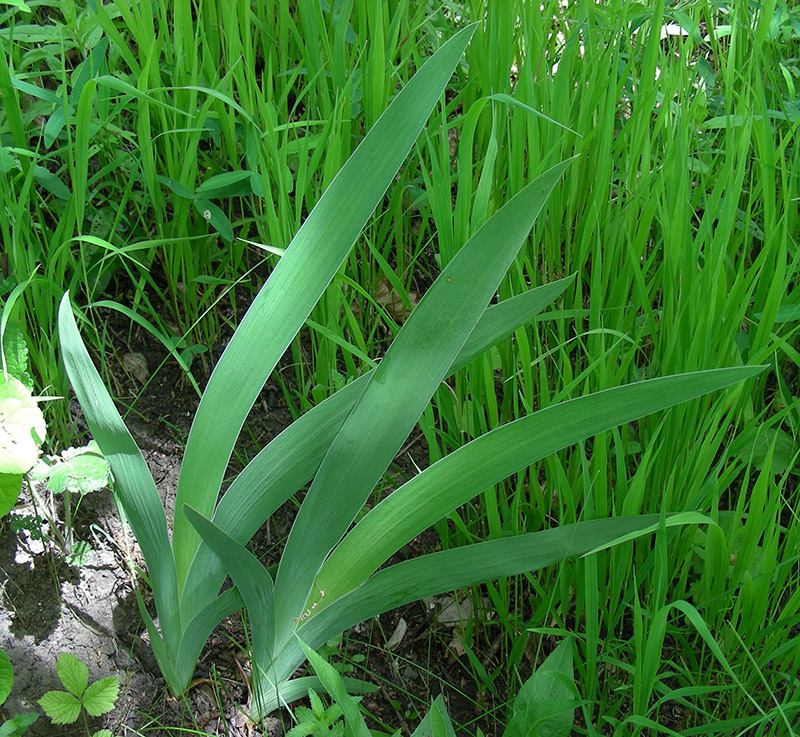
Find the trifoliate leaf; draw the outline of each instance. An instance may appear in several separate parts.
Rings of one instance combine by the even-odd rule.
[[[63,685],[68,691],[79,699],[82,697],[87,686],[89,674],[87,666],[78,658],[73,654],[64,652],[59,655],[57,662],[57,669],[58,675]]]
[[[5,652],[0,649],[0,704],[4,703],[10,693],[13,683],[13,669],[10,660]]]
[[[43,415],[31,393],[18,379],[10,376],[5,380],[0,372],[0,473],[21,474],[27,473],[34,465],[38,457],[40,447],[46,436],[46,427]]]
[[[99,680],[93,683],[87,688],[83,698],[83,705],[89,715],[94,716],[99,716],[106,713],[112,709],[116,700],[119,690],[119,676],[110,676]]]
[[[52,722],[55,724],[65,724],[74,723],[80,717],[81,704],[79,700],[72,694],[62,691],[49,691],[38,702]]]
[[[4,517],[10,511],[14,508],[20,493],[22,484],[22,474],[0,474],[0,517]]]

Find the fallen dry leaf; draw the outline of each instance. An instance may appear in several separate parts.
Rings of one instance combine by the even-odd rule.
[[[122,358],[122,363],[123,367],[135,380],[141,384],[146,382],[150,375],[149,369],[145,357],[140,353],[125,353]]]
[[[398,323],[402,323],[408,318],[410,311],[404,302],[401,296],[391,285],[388,279],[384,275],[379,282],[374,296],[377,302],[386,309],[387,313]],[[412,309],[418,304],[420,297],[418,293],[414,291],[408,291],[408,300]]]
[[[396,627],[392,635],[386,643],[386,649],[393,650],[401,643],[408,629],[406,620],[401,617],[398,622]]]

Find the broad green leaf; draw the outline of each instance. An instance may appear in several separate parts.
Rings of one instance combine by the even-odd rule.
[[[701,125],[701,129],[706,130],[739,127],[745,125],[747,118],[743,115],[735,114],[737,115],[727,115],[714,117],[707,120]]]
[[[40,447],[46,437],[46,428],[43,415],[31,393],[19,380],[10,375],[5,379],[0,372],[0,474],[23,474],[28,472],[36,462]]]
[[[443,698],[440,694],[432,703],[430,709],[425,717],[411,735],[411,737],[455,737],[455,732],[450,718],[447,711]]]
[[[573,666],[573,640],[567,639],[561,642],[523,685],[514,701],[511,717],[503,737],[569,737],[574,721],[574,710],[576,706]]]
[[[23,476],[19,474],[0,473],[0,519],[12,510],[16,504],[22,487]]]
[[[39,714],[34,712],[21,714],[17,713],[13,718],[9,719],[0,726],[0,737],[18,737],[26,732],[29,726],[38,719]]]
[[[440,382],[444,379],[530,231],[538,215],[569,162],[554,167],[525,187],[496,212],[456,254],[415,308],[371,376],[363,392],[330,447],[301,506],[284,550],[276,580],[275,596],[277,625],[285,629],[289,620],[303,610],[315,575],[328,553],[341,538],[419,418]]]
[[[61,200],[69,200],[71,193],[69,189],[56,174],[52,173],[46,168],[39,165],[33,165],[33,177],[37,184]]]
[[[406,543],[431,525],[488,487],[555,451],[618,425],[744,380],[762,371],[764,367],[742,367],[692,373],[649,380],[603,391],[551,406],[496,429],[461,447],[409,481],[370,511],[347,536],[324,564],[317,579],[317,585],[335,598],[358,585]]]
[[[69,448],[49,463],[43,460],[38,463],[31,474],[32,478],[44,482],[49,490],[55,493],[71,492],[83,495],[108,487],[110,469],[107,461],[100,452],[97,442],[93,440],[85,448]]]
[[[38,701],[48,718],[55,724],[70,724],[75,722],[79,718],[81,709],[81,703],[78,698],[71,694],[63,691],[49,691],[41,698]]]
[[[23,717],[32,716],[34,717],[33,722],[38,715],[37,713],[22,715],[16,714],[14,718],[9,719],[0,725],[0,737],[16,737],[25,733],[28,725],[24,724]]]
[[[177,181],[166,176],[158,175],[157,180],[168,188],[175,194],[186,199],[194,199],[194,193],[184,185]]]
[[[193,205],[195,208],[210,225],[215,228],[226,241],[231,242],[233,239],[233,227],[224,213],[218,206],[206,199],[195,199]]]
[[[119,690],[119,676],[110,676],[101,679],[89,685],[83,697],[83,705],[87,712],[91,716],[99,716],[106,713],[112,709],[117,698]]]
[[[0,706],[4,703],[8,697],[13,686],[14,679],[12,666],[9,658],[5,651],[0,650]]]
[[[39,717],[38,713],[33,712],[31,713],[15,714],[13,722],[15,722],[21,734],[23,734]]]
[[[65,558],[66,562],[71,566],[80,568],[86,565],[94,552],[88,542],[84,540],[80,540],[74,544],[72,550]]]
[[[102,729],[93,733],[92,737],[113,737],[112,733],[110,730],[106,729]]]
[[[80,700],[87,686],[89,674],[87,666],[81,660],[71,653],[62,652],[59,656],[57,662],[57,670],[59,678],[66,689],[72,694]]]
[[[449,79],[475,28],[461,30],[421,67],[368,133],[314,207],[247,312],[213,372],[194,419],[182,464],[175,509],[189,502],[202,516],[211,517],[227,464],[238,434],[257,396],[278,361],[343,262],[367,220],[392,181]],[[175,515],[173,537],[176,564],[181,588],[200,538],[180,511]]]
[[[14,166],[14,157],[9,148],[4,146],[0,148],[0,173],[8,174]]]
[[[800,304],[788,304],[779,306],[774,321],[776,323],[780,323],[800,320]],[[760,319],[762,314],[763,313],[757,313],[753,316]]]
[[[59,97],[53,90],[27,82],[16,77],[12,77],[13,86],[20,91],[33,97],[39,99],[44,100],[52,104],[58,105],[60,101]],[[51,36],[52,32],[50,28],[37,25],[33,25],[27,27],[33,35],[41,34],[45,35],[47,41],[52,41]],[[20,36],[15,31],[14,38],[19,40]],[[14,30],[18,31],[20,27]]]
[[[20,328],[11,319],[16,304],[30,284],[34,281],[36,269],[24,281],[16,283],[9,293],[3,297],[0,313],[0,335],[2,335],[2,362],[0,379],[9,374],[20,380],[32,393],[33,381],[29,373],[29,352]],[[4,286],[10,286],[14,280],[11,275]]]
[[[752,462],[759,471],[764,468],[771,451],[770,471],[776,475],[782,475],[792,467],[798,450],[796,443],[784,430],[776,427],[762,427],[758,426],[751,429],[745,438],[740,438],[740,442],[745,444],[735,456],[746,463]]]
[[[29,352],[22,332],[15,322],[7,322],[3,331],[2,349],[3,355],[3,369],[9,374],[17,379],[31,392],[33,391],[33,380],[29,372]]]
[[[32,12],[30,6],[23,0],[1,0],[2,4],[12,6],[17,8],[24,12],[28,13]]]

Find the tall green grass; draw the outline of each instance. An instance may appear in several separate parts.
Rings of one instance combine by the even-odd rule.
[[[510,419],[563,399],[646,377],[726,365],[769,362],[773,369],[747,386],[608,433],[548,459],[485,493],[481,505],[460,510],[437,526],[444,546],[609,515],[698,510],[721,521],[709,537],[683,530],[525,579],[490,586],[487,593],[504,631],[502,668],[510,681],[539,637],[526,628],[555,627],[575,632],[581,647],[576,662],[587,734],[640,734],[678,704],[687,734],[728,734],[749,729],[783,735],[798,709],[797,462],[800,295],[797,291],[800,178],[800,16],[785,1],[701,0],[690,3],[468,1],[438,6],[412,0],[317,2],[115,2],[74,8],[34,3],[31,17],[8,9],[1,15],[0,226],[4,247],[2,295],[30,279],[16,307],[41,384],[67,392],[54,341],[55,298],[67,287],[82,297],[86,320],[98,324],[96,347],[104,350],[94,301],[117,296],[116,284],[134,285],[131,307],[170,346],[214,346],[224,322],[212,305],[244,271],[284,247],[361,138],[423,58],[460,24],[482,21],[449,90],[356,249],[310,317],[308,332],[293,347],[287,394],[301,412],[379,358],[398,320],[376,297],[383,276],[409,306],[456,250],[506,199],[555,162],[580,153],[534,230],[536,249],[521,255],[498,291],[499,300],[573,272],[578,277],[555,311],[463,370],[439,390],[421,425],[433,460]],[[480,627],[469,646],[478,682],[491,676],[482,663]]]
[[[780,8],[700,3],[680,10],[615,3],[550,3],[543,11],[520,2],[515,13],[487,3],[484,37],[470,47],[468,83],[474,103],[465,117],[454,167],[441,167],[446,140],[431,143],[432,186],[441,196],[451,176],[459,183],[452,216],[447,202],[429,202],[437,233],[469,233],[493,207],[481,199],[483,181],[515,188],[554,158],[576,149],[584,154],[548,205],[548,218],[537,225],[540,250],[523,258],[500,296],[516,293],[531,283],[576,271],[580,277],[562,312],[465,371],[439,393],[427,438],[437,455],[511,417],[574,395],[686,366],[695,369],[760,360],[772,361],[775,370],[745,394],[699,402],[599,438],[530,469],[526,479],[487,491],[482,509],[466,509],[439,530],[457,538],[504,535],[558,521],[614,514],[701,509],[725,522],[709,541],[681,533],[651,550],[620,551],[558,572],[552,581],[530,581],[560,626],[585,636],[584,676],[587,725],[616,721],[618,734],[638,733],[648,719],[655,722],[672,689],[695,689],[685,701],[687,721],[705,733],[727,733],[733,723],[780,732],[800,706],[789,674],[796,668],[795,616],[790,607],[797,587],[796,452],[798,400],[788,385],[797,375],[797,323],[784,319],[796,309],[798,206],[798,109],[792,89],[777,71],[796,61],[800,35],[774,20]],[[732,681],[691,623],[652,618],[678,599],[692,602],[728,657],[735,652],[739,682]],[[524,623],[513,615],[514,588],[489,590],[511,642]],[[666,631],[694,656],[691,665],[660,662]],[[611,687],[596,675],[613,667],[618,682]],[[523,649],[510,648],[509,664],[518,663]],[[627,642],[626,630],[635,625],[635,643]]]

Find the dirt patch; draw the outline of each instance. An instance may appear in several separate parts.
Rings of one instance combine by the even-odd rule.
[[[45,549],[23,531],[15,533],[7,527],[0,539],[0,575],[4,616],[0,621],[0,644],[11,660],[15,676],[14,688],[4,707],[5,715],[41,710],[36,702],[48,690],[63,690],[56,671],[57,658],[62,651],[74,654],[88,666],[91,680],[119,674],[122,687],[116,708],[106,718],[90,719],[90,727],[95,730],[105,726],[116,729],[143,705],[142,695],[155,693],[162,687],[154,674],[152,658],[140,660],[131,648],[140,617],[128,604],[129,586],[119,556],[107,543],[96,542],[89,560],[79,569],[60,562],[51,550]],[[86,735],[84,727],[54,726],[43,715],[28,731],[33,736]]]

